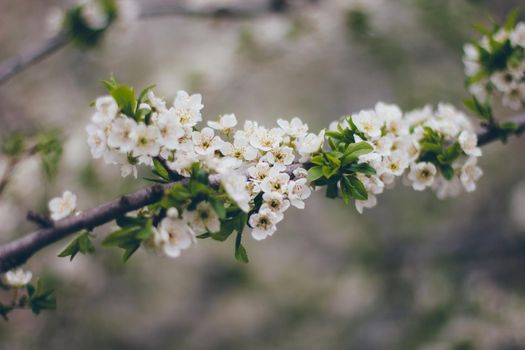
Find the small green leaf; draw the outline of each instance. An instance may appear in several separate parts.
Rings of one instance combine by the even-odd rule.
[[[519,18],[520,12],[520,8],[516,8],[510,12],[503,26],[506,31],[512,31],[516,25],[517,22]]]
[[[153,161],[154,170],[156,175],[160,176],[163,180],[169,181],[170,179],[169,171],[168,171],[162,163],[161,161],[156,158],[154,158]]]
[[[343,201],[345,204],[349,204],[351,193],[351,186],[350,182],[346,176],[343,176],[341,179],[340,186],[341,184],[341,193],[343,200]]]
[[[134,118],[135,116],[137,101],[135,97],[134,90],[133,88],[122,84],[118,84],[114,81],[106,81],[104,82],[110,94],[115,100],[120,109],[123,113],[129,117]]]
[[[91,241],[90,233],[87,231],[78,236],[72,241],[70,243],[58,256],[61,257],[70,257],[71,262],[75,256],[79,253],[86,255],[87,254],[92,254],[95,250],[95,248]]]
[[[329,198],[334,199],[332,198],[337,198],[338,192],[337,182],[332,181],[327,184],[326,197]]]
[[[352,197],[353,197],[358,200],[367,200],[368,198],[368,192],[367,192],[365,187],[363,184],[357,177],[353,176],[349,176],[347,177],[350,183],[351,193]]]
[[[235,252],[235,256],[236,260],[242,263],[249,263],[249,260],[246,249],[245,248],[242,244],[239,244],[236,248]]]
[[[331,164],[332,164],[336,167],[339,167],[341,164],[341,162],[334,154],[330,153],[325,153],[325,155]]]
[[[323,171],[321,166],[314,166],[308,170],[307,179],[310,182],[312,182],[322,177],[323,177]]]
[[[219,217],[220,219],[224,219],[226,216],[226,209],[224,205],[223,201],[217,199],[212,197],[210,197],[209,200],[216,213]]]
[[[38,280],[36,288],[30,284],[27,285],[26,288],[29,298],[29,304],[33,313],[38,314],[44,310],[52,310],[56,309],[56,299],[54,295],[54,289],[48,285],[43,282],[43,280]]]
[[[500,123],[499,128],[507,132],[515,132],[519,129],[519,125],[516,123],[511,121],[508,121]]]
[[[440,169],[444,178],[448,180],[450,180],[452,179],[454,175],[454,171],[451,165],[447,164],[445,164],[440,166]]]
[[[209,236],[213,239],[219,241],[225,241],[233,232],[237,223],[235,219],[234,217],[234,219],[221,222],[221,228],[219,232],[215,233],[210,233]]]
[[[361,173],[365,175],[374,175],[376,174],[376,170],[370,165],[366,163],[362,163],[356,164],[354,163],[344,169],[352,172]]]
[[[349,144],[346,148],[345,153],[344,151],[343,163],[344,165],[349,164],[353,162],[358,159],[361,155],[364,155],[370,153],[373,149],[373,148],[369,143],[365,142],[358,142],[360,143]]]
[[[151,84],[142,90],[137,100],[137,108],[139,108],[141,103],[143,102],[144,98],[148,92],[156,86],[155,84]],[[137,112],[140,111],[139,109]]]
[[[9,156],[15,156],[20,154],[24,150],[25,146],[25,139],[23,133],[19,131],[15,131],[6,136],[4,140],[2,140],[1,145],[2,154],[3,153]]]

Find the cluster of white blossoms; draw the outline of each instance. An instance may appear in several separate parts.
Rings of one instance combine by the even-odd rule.
[[[137,175],[137,165],[143,165],[154,168],[156,159],[178,176],[191,177],[195,163],[209,175],[239,209],[248,214],[247,220],[253,239],[262,240],[272,235],[285,212],[291,206],[302,209],[314,186],[308,182],[306,169],[312,156],[322,151],[325,144],[325,130],[317,134],[308,132],[308,126],[297,117],[290,120],[279,119],[275,127],[267,128],[253,121],[246,121],[240,129],[235,114],[225,114],[201,127],[202,96],[179,91],[170,107],[150,90],[144,96],[132,116],[125,115],[112,96],[101,96],[95,102],[95,111],[86,129],[92,156],[120,166],[122,176]],[[368,142],[374,150],[359,157],[359,163],[366,163],[376,171],[374,175],[355,173],[369,194],[367,200],[355,200],[357,211],[376,206],[376,196],[392,186],[397,177],[403,177],[405,183],[419,191],[429,188],[433,189],[439,198],[456,195],[463,189],[469,192],[474,190],[482,172],[476,164],[481,153],[472,124],[464,114],[447,104],[440,104],[436,110],[427,107],[404,114],[397,106],[378,103],[373,110],[365,110],[330,125],[330,131],[353,128],[354,142]],[[154,229],[154,235],[148,242],[166,255],[175,257],[194,243],[197,236],[207,233],[212,234],[221,231],[221,221],[213,205],[204,199],[195,206],[167,210],[167,214]],[[66,205],[54,210],[56,217],[70,214],[74,205]]]
[[[365,110],[351,116],[350,118],[356,129],[364,136],[364,141],[356,134],[356,142],[366,141],[373,147],[373,151],[359,157],[359,162],[368,164],[375,169],[376,174],[366,176],[359,173],[358,178],[364,185],[368,193],[368,200],[355,200],[356,209],[361,213],[364,208],[374,207],[377,203],[376,195],[393,186],[397,177],[402,177],[405,183],[418,192],[430,187],[441,198],[458,195],[463,187],[468,193],[476,189],[476,181],[482,176],[482,171],[477,165],[477,157],[481,156],[481,151],[477,146],[477,137],[469,120],[465,115],[450,105],[440,103],[436,110],[429,106],[403,114],[399,107],[378,102],[374,110]],[[448,178],[444,177],[431,150],[426,150],[430,141],[426,139],[430,131],[436,136],[443,148],[458,142],[462,154],[453,161]],[[341,122],[335,122],[330,125],[330,130],[335,131],[340,127],[344,129],[350,127],[349,120],[345,119]]]
[[[198,125],[202,120],[201,111],[203,107],[200,94],[190,95],[182,90],[178,92],[172,106],[167,106],[166,102],[149,91],[138,109],[148,111],[147,120],[138,121],[121,113],[114,97],[106,96],[98,98],[95,103],[96,110],[87,129],[89,147],[94,158],[103,158],[107,163],[120,164],[122,176],[137,175],[137,165],[153,166],[155,159],[161,159],[171,171],[185,177],[190,177],[192,166],[195,162],[209,174],[219,179],[220,184],[235,204],[243,211],[251,214],[248,221],[254,239],[261,240],[273,234],[277,223],[283,219],[283,214],[289,207],[304,208],[304,200],[310,196],[311,190],[306,179],[307,171],[297,162],[307,162],[311,154],[317,152],[324,144],[324,131],[319,134],[308,133],[308,126],[298,118],[289,120],[278,119],[276,127],[268,128],[247,120],[242,128],[236,128],[238,123],[235,115],[226,113],[199,130]],[[220,230],[219,218],[210,203],[202,200],[196,208],[179,213],[173,208],[156,229],[154,243],[161,248],[166,255],[177,256],[193,242],[195,236],[206,232],[215,233]],[[262,202],[256,205],[255,200],[258,195]]]
[[[496,92],[502,95],[502,101],[503,105],[514,110],[518,110],[522,108],[525,101],[525,22],[520,22],[511,30],[502,28],[491,35],[482,37],[480,41],[473,44],[469,43],[464,46],[464,55],[463,60],[465,68],[465,73],[468,79],[468,91],[480,101],[485,101],[491,93]]]

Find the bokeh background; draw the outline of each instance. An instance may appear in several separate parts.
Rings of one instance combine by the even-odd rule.
[[[262,242],[246,239],[251,264],[238,264],[233,257],[233,242],[202,241],[175,261],[139,251],[125,266],[121,264],[120,252],[99,247],[93,256],[77,256],[73,262],[55,257],[68,242],[60,242],[39,253],[27,266],[34,274],[54,280],[57,285],[58,310],[35,316],[25,310],[12,313],[10,321],[0,323],[0,349],[423,349],[428,350],[525,349],[525,139],[512,139],[507,145],[493,144],[486,146],[480,163],[485,172],[476,192],[441,202],[431,193],[418,193],[401,185],[379,197],[379,205],[359,216],[353,207],[314,194],[303,211],[291,209],[273,237]],[[240,120],[252,119],[269,126],[278,118],[299,116],[317,131],[339,116],[374,106],[377,101],[393,102],[405,109],[446,101],[460,106],[466,96],[463,83],[462,44],[477,35],[471,24],[500,20],[521,1],[461,0],[295,0],[286,14],[269,14],[247,20],[193,18],[169,16],[136,21],[110,29],[100,46],[87,50],[69,46],[0,86],[0,136],[18,128],[28,134],[50,127],[62,128],[66,142],[58,176],[50,181],[41,176],[38,158],[22,161],[6,192],[0,198],[0,242],[6,242],[34,228],[24,220],[26,209],[44,210],[48,199],[69,188],[79,195],[79,209],[85,209],[144,185],[144,181],[121,180],[118,169],[90,159],[84,128],[90,116],[90,101],[105,92],[100,82],[113,72],[118,79],[139,89],[155,82],[157,94],[171,99],[179,89],[203,93],[206,119],[233,111]],[[1,0],[0,5],[0,60],[41,42],[46,36],[46,18],[52,6],[69,7],[72,1],[30,0]],[[216,5],[215,0],[189,1],[196,6]],[[513,113],[496,105],[497,116],[509,116]],[[141,1],[144,8],[170,1]],[[96,231],[98,243],[110,226]]]

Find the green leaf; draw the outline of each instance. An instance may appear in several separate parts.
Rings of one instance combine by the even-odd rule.
[[[354,163],[344,169],[352,172],[361,173],[365,175],[374,175],[376,174],[376,170],[370,165],[366,163],[362,163],[356,164]]]
[[[323,177],[323,171],[321,166],[314,166],[308,170],[307,179],[310,182],[312,182],[322,177]]]
[[[329,198],[337,198],[338,192],[337,182],[336,181],[332,181],[327,184],[326,197]]]
[[[489,101],[483,103],[479,101],[475,96],[471,98],[464,101],[464,105],[470,110],[483,120],[492,124],[493,120],[493,115],[492,108]]]
[[[347,177],[350,183],[351,194],[355,199],[360,200],[367,200],[368,198],[368,192],[367,192],[365,187],[361,181],[356,177],[353,176],[349,176]]]
[[[341,162],[334,154],[330,153],[325,153],[325,155],[331,164],[333,164],[337,169],[341,164]]]
[[[456,141],[450,146],[444,150],[443,150],[442,154],[438,155],[437,158],[440,163],[445,164],[450,164],[460,156],[463,152],[459,142]]]
[[[440,166],[440,169],[444,178],[448,180],[450,180],[452,179],[454,175],[454,171],[451,165],[447,164],[445,164]]]
[[[318,154],[319,155],[313,156],[310,160],[310,162],[317,165],[322,165],[324,164],[326,160],[325,159],[322,155]]]
[[[70,261],[72,261],[75,256],[79,253],[86,255],[87,254],[92,254],[95,250],[95,248],[91,241],[90,233],[87,231],[78,236],[72,241],[70,243],[58,256],[61,257],[66,257],[70,256]]]
[[[123,261],[124,263],[128,261],[131,256],[137,251],[140,246],[140,243],[137,243],[132,246],[125,249],[123,256]]]
[[[141,228],[137,226],[128,226],[130,227],[125,227],[118,230],[110,234],[102,241],[102,245],[108,247],[115,246],[120,247],[127,244],[132,243],[136,240],[134,237],[135,233]]]
[[[511,133],[515,132],[519,129],[519,125],[516,123],[511,121],[508,121],[500,123],[499,128],[507,132],[511,132]]]
[[[6,321],[8,321],[8,313],[12,311],[13,307],[9,305],[5,305],[1,303],[0,304],[0,317],[1,317]]]
[[[506,31],[512,31],[516,25],[517,22],[519,18],[520,12],[520,8],[516,8],[510,12],[503,26]]]
[[[373,149],[373,148],[369,143],[365,142],[358,142],[360,143],[349,144],[346,148],[345,153],[344,151],[343,163],[344,165],[349,164],[353,162],[358,159],[361,155],[364,155],[370,153]]]
[[[30,284],[27,285],[26,288],[29,298],[29,304],[33,313],[38,314],[44,310],[52,310],[56,309],[56,299],[54,295],[54,289],[48,285],[43,282],[43,280],[38,280],[36,288]]]
[[[236,260],[242,263],[249,263],[249,260],[246,249],[245,248],[242,244],[237,245],[235,251],[235,256]]]
[[[169,172],[162,163],[161,161],[156,158],[154,158],[153,161],[154,170],[155,174],[159,176],[163,179],[169,182],[170,178]]]
[[[36,150],[39,154],[41,159],[44,172],[48,178],[52,178],[57,172],[59,163],[62,155],[63,149],[61,136],[59,130],[47,130],[42,132],[38,135],[37,140]]]
[[[151,84],[142,90],[137,100],[137,108],[139,108],[141,103],[142,103],[144,98],[149,91],[156,87],[156,85],[155,84]],[[138,109],[137,113],[139,111]]]
[[[210,197],[209,200],[216,213],[219,217],[220,219],[224,219],[226,216],[226,209],[224,205],[223,201],[217,199],[212,197]]]
[[[123,113],[129,117],[134,118],[135,116],[137,101],[135,97],[134,90],[133,88],[126,85],[121,84],[117,84],[114,80],[110,81],[104,81],[110,95],[114,98],[120,109]]]
[[[341,184],[341,193],[343,200],[345,204],[349,204],[351,194],[351,190],[352,191],[350,182],[346,176],[343,176],[341,179],[340,186]]]
[[[325,134],[326,138],[327,137],[333,138],[337,140],[341,140],[343,137],[342,133],[334,131],[326,131]]]
[[[23,133],[19,131],[14,131],[5,137],[1,144],[1,149],[4,154],[8,156],[16,156],[20,154],[24,150],[25,146],[25,139]]]
[[[221,228],[219,232],[215,233],[210,233],[209,236],[213,239],[219,241],[225,241],[233,232],[237,223],[235,217],[234,219],[221,222]]]

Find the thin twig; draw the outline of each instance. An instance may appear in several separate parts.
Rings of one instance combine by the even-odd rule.
[[[500,135],[500,131],[496,128],[490,128],[478,135],[478,145],[481,146],[485,145],[495,140],[499,139]],[[525,114],[514,117],[512,120],[512,122],[516,123],[518,128],[514,133],[514,135],[518,136],[525,132]]]
[[[5,82],[14,75],[24,70],[34,64],[42,60],[67,44],[69,41],[68,37],[64,33],[60,33],[47,40],[38,46],[0,63],[0,84]]]
[[[264,4],[256,6],[243,6],[242,4],[238,7],[212,6],[201,8],[186,7],[179,4],[167,5],[160,5],[142,10],[139,16],[140,19],[144,19],[168,16],[179,16],[199,18],[247,19],[274,13],[280,13],[284,12],[288,9],[287,0],[271,0]],[[61,32],[38,46],[0,63],[0,85],[7,81],[13,76],[19,73],[50,55],[59,49],[70,43],[70,37],[65,33]]]

